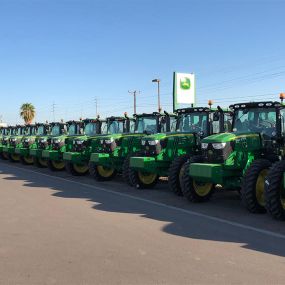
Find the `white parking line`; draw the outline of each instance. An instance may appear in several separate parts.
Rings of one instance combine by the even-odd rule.
[[[28,169],[15,166],[10,166],[9,164],[5,164],[5,166],[9,166],[15,168],[28,172],[37,174],[51,178],[71,183],[74,183],[86,187],[97,190],[105,191],[105,192],[124,197],[139,201],[166,208],[195,216],[218,222],[232,226],[244,229],[253,231],[273,237],[285,239],[285,235],[262,229],[227,220],[192,211],[161,203],[127,194],[107,189],[103,187],[97,186],[92,185],[76,181],[61,177],[51,175]]]

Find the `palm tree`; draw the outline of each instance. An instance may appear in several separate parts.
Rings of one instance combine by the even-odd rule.
[[[35,116],[35,107],[30,103],[24,103],[20,108],[20,115],[23,119],[25,122],[25,124],[31,124],[31,123]]]

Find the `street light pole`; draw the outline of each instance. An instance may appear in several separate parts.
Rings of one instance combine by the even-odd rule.
[[[153,79],[152,82],[157,83],[158,93],[158,112],[161,112],[160,96],[160,79]]]

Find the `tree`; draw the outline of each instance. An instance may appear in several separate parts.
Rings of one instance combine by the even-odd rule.
[[[35,107],[30,103],[24,103],[20,108],[20,115],[25,122],[25,124],[31,124],[31,123],[35,116]]]

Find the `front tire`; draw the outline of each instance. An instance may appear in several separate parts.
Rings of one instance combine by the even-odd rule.
[[[33,163],[33,157],[29,156],[28,157],[24,156],[20,156],[20,160],[23,165],[32,165]]]
[[[49,169],[52,171],[63,171],[65,168],[65,163],[62,161],[60,161],[48,160],[47,164]]]
[[[265,202],[265,194],[264,187],[265,179],[268,173],[269,168],[273,164],[269,160],[265,159],[256,159],[250,166],[247,170],[244,176],[241,189],[242,202],[246,209],[252,213],[266,213]]]
[[[285,161],[281,161],[276,163],[275,163],[269,171],[265,183],[265,195],[266,207],[269,213],[274,219],[279,220],[285,220],[285,197],[283,185],[283,175],[285,171]]]
[[[74,176],[82,176],[86,175],[89,171],[88,166],[84,165],[81,165],[70,162],[65,162],[65,165],[66,171]]]
[[[12,163],[16,162],[20,162],[21,160],[21,159],[20,155],[16,154],[8,154],[8,157],[9,161],[14,162]]]
[[[153,173],[149,173],[135,170],[131,168],[129,170],[129,174],[131,185],[137,188],[138,189],[150,189],[154,187],[157,184],[159,177],[157,174]]]
[[[48,161],[41,158],[35,157],[33,157],[33,161],[34,165],[40,168],[46,168],[48,165]]]
[[[214,191],[214,184],[212,183],[200,182],[194,180],[189,174],[190,163],[196,163],[203,162],[203,157],[201,156],[193,156],[190,160],[184,164],[184,171],[182,179],[182,192],[183,194],[189,201],[198,203],[199,202],[203,202],[208,201],[211,197]]]
[[[179,196],[181,196],[183,195],[181,187],[183,174],[185,169],[184,166],[184,165],[187,161],[189,159],[189,155],[186,154],[175,158],[171,164],[169,169],[169,173],[168,182],[169,187],[173,193]]]
[[[97,165],[94,163],[89,163],[89,171],[91,175],[92,176],[93,176],[96,181],[109,181],[113,179],[116,176],[117,172],[115,169],[103,167],[104,166]]]

